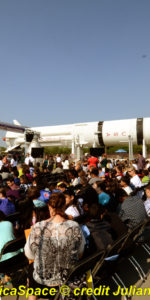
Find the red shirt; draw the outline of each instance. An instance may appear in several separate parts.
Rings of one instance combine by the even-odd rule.
[[[97,167],[97,165],[99,162],[99,161],[95,156],[94,158],[93,156],[88,159],[89,168],[92,166]]]

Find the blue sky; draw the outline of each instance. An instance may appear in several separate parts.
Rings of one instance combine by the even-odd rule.
[[[1,113],[0,120],[4,122],[11,122],[15,119],[28,126],[36,126],[74,123],[78,122],[108,120],[139,117],[150,117],[150,0],[46,0],[0,0],[0,93]]]

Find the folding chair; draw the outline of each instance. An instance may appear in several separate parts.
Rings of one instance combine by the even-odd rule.
[[[127,258],[133,266],[136,271],[137,271],[142,281],[145,276],[145,275],[141,267],[135,259],[134,257],[130,258],[130,256],[134,249],[136,245],[135,241],[137,237],[141,231],[142,226],[143,228],[143,223],[141,223],[133,229],[128,231],[129,232],[123,235],[123,236],[113,243],[111,247],[108,247],[104,259],[96,263],[95,267],[93,268],[92,273],[93,279],[98,280],[98,282],[107,278],[109,277],[107,276],[112,276],[113,281],[119,286],[121,285],[123,288],[127,288],[126,287],[123,281],[119,275],[117,274],[116,269],[119,263],[120,263]],[[124,298],[127,299],[127,297]]]
[[[92,269],[98,260],[99,261],[103,260],[105,255],[105,251],[100,251],[93,254],[88,257],[81,260],[75,265],[72,267],[68,275],[66,280],[63,284],[63,285],[67,285],[68,282],[72,281],[74,277],[84,275],[87,271],[92,270]],[[55,296],[54,299],[55,300],[59,299],[60,293],[59,291]],[[92,293],[92,298],[95,299],[97,298]],[[78,299],[80,299],[80,296],[78,296]]]
[[[25,283],[25,280],[24,275],[27,275],[27,268],[29,264],[28,260],[25,256],[23,252],[20,252],[20,253],[16,255],[11,258],[0,262],[0,272],[9,276],[12,277],[12,285],[17,288],[22,282]],[[18,238],[7,243],[6,243],[1,252],[1,256],[7,253],[17,251],[23,248],[25,244],[26,241],[24,236]],[[19,298],[18,294],[16,299],[20,299]],[[16,280],[15,278],[16,275]]]
[[[11,222],[12,223],[16,222],[17,220],[18,222],[18,218],[19,219],[21,214],[19,213],[21,212],[16,212],[12,214],[6,216],[6,220]]]
[[[143,225],[138,236],[137,237],[135,241],[137,246],[141,246],[149,257],[150,255],[150,245],[147,243],[150,242],[150,217],[146,219],[145,219],[143,223]],[[143,280],[144,282],[150,272],[149,270],[146,275],[141,267],[142,273],[144,276]]]

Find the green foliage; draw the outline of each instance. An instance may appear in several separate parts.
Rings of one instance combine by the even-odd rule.
[[[71,153],[71,149],[66,147],[52,146],[54,147],[44,147],[44,153],[49,155],[62,154],[69,154]]]
[[[6,149],[6,147],[0,147],[0,153],[3,154],[4,154],[4,153]]]
[[[126,146],[121,147],[119,144],[118,146],[113,146],[107,147],[107,153],[110,154],[114,154],[115,152],[116,151],[120,149],[123,149],[127,151],[128,152],[129,152],[129,148],[130,147]],[[142,151],[142,145],[133,145],[133,153],[136,154],[141,151]],[[149,148],[150,150],[150,147]]]
[[[86,153],[90,153],[90,147],[86,148],[83,148],[83,153],[85,154]]]
[[[44,153],[49,155],[62,154],[71,154],[71,148],[64,147],[54,146],[52,147],[44,147]],[[86,153],[90,153],[90,148],[83,148],[83,152],[84,154]]]

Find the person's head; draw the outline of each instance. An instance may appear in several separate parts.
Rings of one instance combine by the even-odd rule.
[[[79,177],[86,176],[86,174],[81,168],[78,172],[78,175]]]
[[[92,219],[102,219],[104,214],[106,210],[105,207],[101,205],[97,202],[98,203],[94,202],[96,203],[92,203],[89,205],[88,206],[87,210],[89,218]]]
[[[41,194],[40,195],[40,191],[38,187],[34,186],[33,186],[29,188],[27,192],[27,195],[30,200],[34,200],[39,198]]]
[[[75,169],[77,172],[82,170],[81,163],[82,162],[78,161],[75,166]]]
[[[23,184],[28,184],[28,179],[26,175],[21,175],[20,178],[20,183]]]
[[[14,178],[11,176],[9,176],[7,180],[7,184],[9,188],[10,187],[11,188],[14,184]]]
[[[116,166],[117,175],[118,174],[122,173],[122,166],[118,165],[119,166]]]
[[[6,216],[0,209],[0,222],[3,221],[7,220],[6,219]]]
[[[61,162],[57,162],[56,164],[56,168],[61,168],[62,170],[62,166],[63,167]]]
[[[4,156],[2,160],[4,165],[5,164],[7,163],[7,156]]]
[[[92,168],[90,174],[92,178],[97,177],[99,175],[99,171],[98,168]]]
[[[33,167],[33,164],[30,160],[29,163],[29,167]]]
[[[20,164],[17,165],[17,170],[21,170],[22,169],[22,165]]]
[[[0,199],[6,199],[6,197],[7,199],[6,192],[5,188],[0,188]]]
[[[33,210],[34,222],[38,222],[48,219],[50,216],[49,210],[47,205],[46,204],[41,207],[34,207]]]
[[[98,181],[94,183],[93,186],[93,187],[97,192],[99,194],[106,191],[106,186],[105,182]]]
[[[59,182],[57,185],[57,187],[60,191],[65,192],[67,187],[65,183],[63,182]]]
[[[64,212],[66,204],[66,202],[65,195],[62,193],[52,193],[49,199],[48,205],[50,213],[50,216],[53,217],[57,215],[62,216],[60,217],[66,218],[66,216]]]
[[[68,207],[73,204],[75,196],[74,191],[71,189],[69,189],[64,192],[64,193],[66,201],[66,207]]]
[[[129,167],[128,169],[128,173],[130,177],[134,177],[136,174],[136,169],[133,167]]]
[[[17,170],[13,170],[13,174],[14,178],[18,178],[19,174],[18,170],[16,169]]]
[[[121,203],[125,201],[125,200],[128,196],[128,195],[124,189],[121,188],[117,190],[116,193],[115,197],[117,201],[117,202]]]
[[[74,179],[78,177],[78,174],[76,170],[74,169],[70,169],[69,171],[69,175],[70,179]]]
[[[143,176],[148,176],[149,175],[149,171],[147,170],[143,170],[142,173]]]
[[[80,184],[84,187],[88,185],[88,181],[86,177],[85,176],[81,176],[80,179]]]
[[[33,178],[40,176],[40,171],[38,167],[36,167],[33,172]]]
[[[147,198],[150,198],[150,184],[148,184],[145,189],[146,194]]]
[[[121,178],[120,185],[123,187],[125,187],[129,186],[130,182],[130,181],[129,177],[125,176]]]

